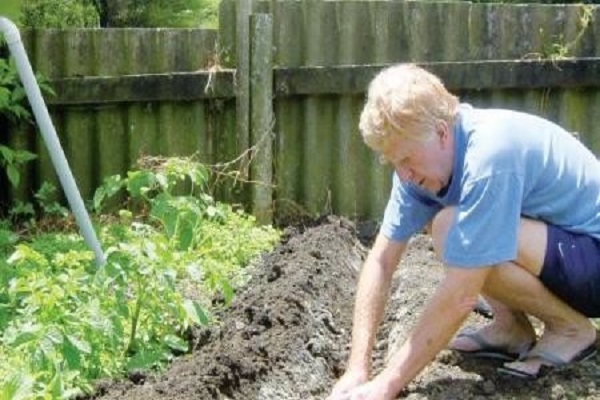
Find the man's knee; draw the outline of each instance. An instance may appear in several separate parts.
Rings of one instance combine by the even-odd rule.
[[[428,226],[428,233],[430,233],[432,237],[436,253],[439,257],[441,255],[444,247],[446,237],[449,229],[454,219],[456,211],[456,207],[446,207],[437,213],[436,215]]]

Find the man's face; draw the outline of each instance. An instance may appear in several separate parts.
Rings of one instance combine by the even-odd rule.
[[[436,194],[446,187],[450,179],[453,163],[453,138],[446,124],[441,124],[432,138],[426,142],[421,142],[395,134],[391,134],[382,153],[384,160],[392,164],[398,176],[402,181],[414,184],[432,193]]]

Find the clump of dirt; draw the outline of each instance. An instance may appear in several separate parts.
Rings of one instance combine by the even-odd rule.
[[[358,238],[363,236],[353,224],[343,219],[329,218],[317,226],[289,229],[280,246],[260,261],[250,282],[236,297],[231,306],[222,316],[219,327],[204,331],[197,337],[195,351],[175,361],[163,374],[131,374],[128,380],[119,382],[104,382],[98,385],[95,399],[182,399],[280,399],[285,400],[326,398],[332,386],[343,371],[348,354],[356,281],[367,250]],[[535,381],[523,381],[499,375],[495,370],[500,364],[492,361],[468,360],[446,350],[412,383],[399,395],[403,399],[564,399],[577,398],[600,399],[600,370],[595,362],[565,367]],[[396,275],[386,313],[375,348],[374,370],[380,369],[389,355],[410,331],[424,304],[443,275],[443,267],[434,260],[431,243],[427,237],[419,236],[413,242]],[[474,314],[467,323],[485,324],[485,317]]]

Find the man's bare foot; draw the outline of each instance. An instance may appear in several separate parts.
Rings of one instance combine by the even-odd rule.
[[[463,353],[485,356],[489,353],[494,353],[505,354],[507,359],[513,359],[525,353],[532,347],[536,337],[534,329],[529,323],[525,324],[513,325],[509,330],[505,327],[501,327],[494,323],[492,323],[477,330],[465,331],[459,334],[449,343],[448,348]]]
[[[593,325],[589,322],[589,326],[554,331],[547,329],[542,337],[536,345],[524,359],[506,364],[502,371],[510,371],[515,376],[514,372],[522,372],[525,377],[537,377],[542,366],[559,366],[567,364],[571,362],[581,361],[589,358],[595,354],[596,331]]]

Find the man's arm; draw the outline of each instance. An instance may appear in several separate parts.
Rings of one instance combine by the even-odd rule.
[[[379,234],[363,266],[358,285],[355,305],[352,336],[352,347],[347,369],[348,373],[363,377],[368,380],[371,363],[371,353],[374,343],[376,333],[383,314],[393,274],[407,246],[406,242],[391,241],[381,234]]]
[[[447,274],[426,306],[413,331],[400,349],[392,358],[389,364],[375,379],[388,388],[387,392],[395,395],[407,385],[447,344],[473,308],[489,273],[490,267],[474,269],[466,269],[447,267]]]

